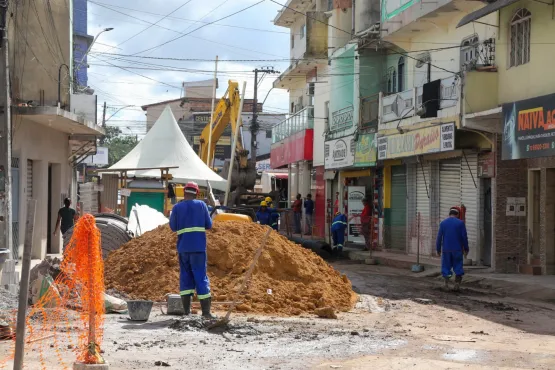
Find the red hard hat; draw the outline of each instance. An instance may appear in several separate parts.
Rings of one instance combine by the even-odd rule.
[[[197,183],[193,182],[188,182],[185,186],[184,190],[187,193],[198,195],[199,191],[199,187]]]

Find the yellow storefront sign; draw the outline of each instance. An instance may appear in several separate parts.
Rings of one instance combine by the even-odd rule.
[[[407,132],[402,134],[397,134],[388,136],[384,136],[377,139],[378,151],[378,159],[381,160],[399,158],[451,150],[453,150],[455,128],[453,123],[448,123]]]

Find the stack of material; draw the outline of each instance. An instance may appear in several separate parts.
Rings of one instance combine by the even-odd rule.
[[[262,313],[278,315],[298,315],[302,313],[314,313],[319,308],[329,307],[337,311],[347,311],[353,308],[357,298],[347,277],[339,273],[313,252],[291,242],[277,233],[272,232],[244,294],[240,299],[242,303],[237,307],[237,311]],[[179,268],[176,247],[176,236],[166,224],[131,241],[109,255],[105,262],[105,277],[106,287],[124,292],[133,298],[163,301],[165,294],[179,292]],[[228,301],[232,300],[245,275],[265,232],[264,227],[254,223],[217,222],[212,230],[207,231],[208,245],[208,274],[211,281],[212,294],[215,301]]]
[[[15,271],[16,264],[16,260],[5,260],[0,277],[0,287],[4,288],[16,296],[18,294],[19,278],[19,272]]]
[[[98,184],[90,182],[80,185],[80,197],[79,199],[83,206],[82,213],[87,213],[94,214],[99,212],[99,197]]]

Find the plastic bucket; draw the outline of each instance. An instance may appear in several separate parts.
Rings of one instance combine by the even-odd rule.
[[[153,306],[153,301],[139,300],[130,300],[132,301],[127,301],[128,311],[131,321],[147,321],[149,317],[151,310]]]

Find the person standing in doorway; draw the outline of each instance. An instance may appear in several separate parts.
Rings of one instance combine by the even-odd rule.
[[[360,214],[361,224],[361,232],[365,240],[365,245],[364,250],[370,250],[371,246],[371,234],[370,230],[371,216],[372,211],[367,197],[362,200],[364,207],[362,213]]]
[[[334,215],[338,213],[336,212],[339,212],[339,192],[336,192],[335,196],[334,207]]]
[[[314,202],[310,193],[309,193],[306,198],[304,202],[305,213],[306,233],[305,235],[312,235],[313,216],[314,210]]]
[[[191,303],[195,290],[201,305],[202,317],[212,319],[211,310],[211,296],[210,285],[207,273],[207,245],[206,230],[212,229],[212,221],[206,204],[202,201],[196,199],[200,189],[195,182],[190,182],[185,185],[184,192],[184,200],[173,207],[169,223],[171,230],[177,234],[177,248],[180,270],[180,293],[185,315],[189,315],[191,311]]]
[[[62,236],[72,227],[73,227],[75,223],[78,219],[78,215],[75,209],[71,208],[71,200],[68,198],[64,198],[64,207],[60,208],[58,212],[58,216],[53,235],[57,235],[58,228],[61,230]]]
[[[301,198],[302,198],[301,194],[297,194],[296,199],[293,204],[294,219],[295,225],[295,234],[302,234],[302,229],[301,225],[302,219],[302,211],[303,203]]]
[[[449,217],[440,223],[436,243],[436,249],[438,256],[441,256],[441,267],[442,275],[445,281],[445,288],[448,289],[449,285],[449,281],[452,276],[452,270],[455,274],[455,283],[454,290],[459,292],[464,272],[463,266],[464,258],[469,253],[469,248],[466,228],[464,222],[459,219],[459,211],[455,208],[450,208]]]

